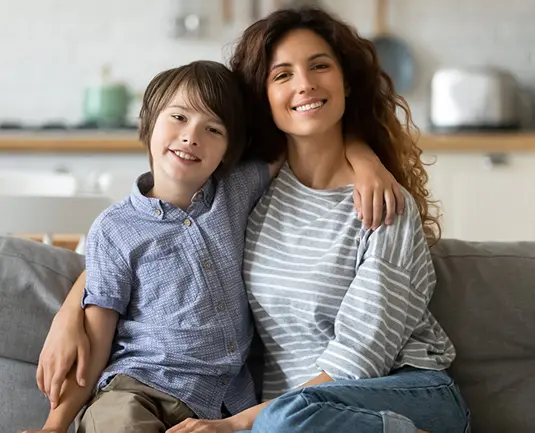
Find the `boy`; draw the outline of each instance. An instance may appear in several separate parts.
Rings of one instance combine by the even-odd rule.
[[[78,387],[74,380],[67,380],[62,390],[61,403],[50,414],[44,428],[64,432],[90,397],[95,383],[97,392],[81,417],[78,432],[160,432],[190,417],[220,419],[222,406],[234,414],[256,403],[252,381],[245,364],[253,331],[246,294],[241,276],[244,235],[248,215],[270,180],[267,164],[250,163],[233,169],[245,149],[245,117],[239,90],[232,73],[224,66],[216,62],[200,61],[161,73],[152,80],[145,93],[141,110],[140,137],[149,149],[151,172],[139,177],[130,196],[103,212],[94,223],[88,235],[86,257],[87,282],[82,302],[92,354],[85,388]]]

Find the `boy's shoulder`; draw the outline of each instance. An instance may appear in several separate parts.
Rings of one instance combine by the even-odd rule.
[[[130,195],[122,200],[111,205],[99,214],[99,215],[95,220],[92,225],[91,231],[95,232],[96,231],[104,232],[110,235],[116,235],[129,226],[130,226],[135,219],[133,218],[135,211],[131,203]]]

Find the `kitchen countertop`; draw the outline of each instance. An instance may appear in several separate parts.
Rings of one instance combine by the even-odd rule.
[[[145,148],[139,141],[135,133],[109,131],[85,132],[32,132],[15,131],[11,132],[0,132],[0,152],[41,153],[59,152],[64,153],[140,153],[145,152]],[[425,151],[471,151],[504,152],[513,150],[520,151],[535,151],[535,131],[530,132],[508,133],[432,134],[422,133],[418,144]]]

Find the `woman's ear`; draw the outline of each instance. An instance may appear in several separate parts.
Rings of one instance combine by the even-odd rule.
[[[346,84],[345,87],[345,96],[346,98],[349,97],[351,90],[350,86]]]

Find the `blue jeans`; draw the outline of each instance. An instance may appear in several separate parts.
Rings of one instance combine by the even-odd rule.
[[[423,370],[405,367],[394,372],[388,376],[378,378],[355,380],[340,380],[287,393],[278,398],[265,408],[257,418],[251,433],[332,433],[337,432],[352,433],[413,433],[418,429],[434,433],[469,433],[469,412],[455,384],[446,372]]]

